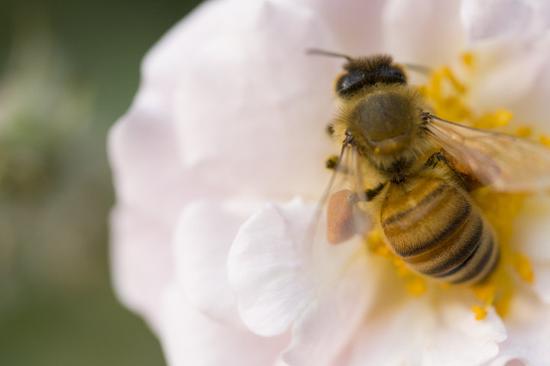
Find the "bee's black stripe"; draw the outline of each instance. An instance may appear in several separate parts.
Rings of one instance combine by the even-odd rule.
[[[462,189],[446,182],[442,179],[427,177],[420,177],[409,185],[390,184],[381,208],[380,219],[384,233],[394,253],[405,261],[411,269],[418,273],[450,283],[477,283],[490,274],[498,263],[499,249],[489,225],[469,197]]]
[[[476,264],[472,263],[472,267],[461,276],[451,282],[456,284],[463,283],[473,280],[483,272],[486,271],[489,273],[491,272],[486,270],[488,270],[489,262],[493,256],[495,250],[499,250],[495,245],[492,235],[488,240],[485,251],[480,259]],[[498,257],[499,253],[496,253]],[[494,265],[489,266],[491,267]]]
[[[437,234],[423,243],[417,243],[404,247],[400,247],[396,248],[399,255],[405,257],[415,256],[432,249],[435,246],[443,242],[448,236],[452,235],[455,231],[461,227],[468,218],[471,213],[471,205],[466,201],[463,202],[459,210],[443,229]]]
[[[446,260],[425,271],[421,271],[425,274],[436,277],[447,277],[456,273],[466,267],[468,263],[474,256],[481,244],[484,227],[483,222],[478,216],[476,219],[475,228],[465,239],[461,240],[465,243],[461,244],[457,243],[452,245],[462,245],[459,251]]]
[[[385,219],[383,223],[386,227],[387,226],[406,219],[406,215],[407,216],[419,209],[431,203],[446,190],[447,190],[448,186],[444,184],[438,184],[437,188],[436,188],[431,191],[420,200],[417,205],[397,213]]]

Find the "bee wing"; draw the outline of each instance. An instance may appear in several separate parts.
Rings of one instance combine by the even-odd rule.
[[[540,144],[524,139],[515,137],[505,134],[472,128],[441,119],[430,115],[427,125],[428,132],[438,144],[472,175],[479,181],[500,191],[532,191],[550,189],[550,149]]]
[[[351,239],[354,235],[366,232],[371,225],[369,216],[361,206],[366,200],[361,158],[354,147],[349,144],[344,144],[336,167],[326,190],[319,204],[310,230],[312,239],[317,241],[322,234],[330,244],[338,244]],[[322,227],[324,232],[319,232]]]

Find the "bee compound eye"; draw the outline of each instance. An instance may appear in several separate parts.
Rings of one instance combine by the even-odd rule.
[[[350,70],[349,72],[342,75],[338,80],[336,84],[336,91],[339,96],[345,97],[350,95],[361,88],[366,83],[366,77],[365,73],[361,70]]]

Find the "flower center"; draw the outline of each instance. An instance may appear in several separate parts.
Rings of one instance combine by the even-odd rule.
[[[489,306],[494,306],[500,316],[506,316],[511,298],[515,292],[516,282],[521,281],[532,284],[535,280],[530,260],[527,256],[516,249],[520,243],[513,243],[513,223],[521,213],[527,194],[497,192],[488,187],[484,187],[471,192],[472,197],[494,229],[500,248],[501,258],[497,267],[488,278],[481,283],[469,286],[475,296],[475,300],[471,306],[477,320],[485,319]],[[510,124],[514,116],[510,111],[503,108],[484,113],[477,113],[469,106],[469,85],[473,79],[476,66],[475,54],[466,51],[461,57],[455,73],[448,65],[435,70],[430,74],[426,83],[418,89],[431,106],[435,114],[442,118],[473,127],[485,129],[501,129],[506,128],[506,132],[522,137],[533,137],[533,130],[526,124],[514,122],[515,129]],[[411,271],[402,260],[391,251],[384,241],[384,237],[379,227],[370,232],[366,239],[370,252],[384,257],[391,261],[405,284],[406,289],[411,295],[418,296],[424,294],[428,289],[432,292],[452,291],[465,285],[453,286],[423,277]],[[539,136],[541,143],[550,146],[550,136]]]

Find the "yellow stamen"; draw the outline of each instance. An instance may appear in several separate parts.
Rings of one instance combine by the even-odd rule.
[[[455,75],[451,70],[449,67],[445,67],[441,70],[443,70],[443,75],[451,84],[454,89],[454,91],[458,93],[459,94],[463,94],[466,92],[466,88],[463,83],[460,82]]]
[[[408,280],[406,284],[407,291],[412,295],[415,296],[419,296],[423,295],[426,291],[427,289],[426,282],[423,278],[419,277],[415,277],[413,278]]]
[[[514,266],[520,278],[527,283],[532,284],[534,283],[535,278],[531,262],[529,258],[523,254],[517,252],[514,257]]]
[[[473,53],[468,51],[461,54],[461,60],[464,66],[466,66],[469,70],[474,69],[475,65],[475,58]]]
[[[473,125],[474,127],[488,129],[501,127],[509,125],[509,124],[513,118],[513,114],[509,111],[504,109],[499,109],[499,110],[489,113],[484,114],[480,117],[474,120]]]
[[[487,304],[491,304],[493,303],[495,299],[496,287],[493,283],[484,283],[477,285],[473,286],[473,290],[475,295],[482,303]]]
[[[550,147],[550,136],[545,135],[541,135],[543,136],[540,136],[540,142],[544,145],[548,147]]]
[[[530,137],[533,133],[532,128],[528,126],[521,126],[516,129],[515,133],[518,137],[527,138],[525,137]]]
[[[410,270],[402,259],[395,255],[389,248],[385,241],[381,228],[376,228],[369,232],[366,239],[367,247],[372,254],[380,256],[389,259],[396,270],[397,274],[404,280],[405,288],[410,295],[417,297],[425,293],[427,289],[427,285],[425,279]]]
[[[487,311],[485,307],[482,307],[478,305],[473,305],[471,309],[475,316],[476,321],[477,320],[481,320],[485,319],[487,315]]]

